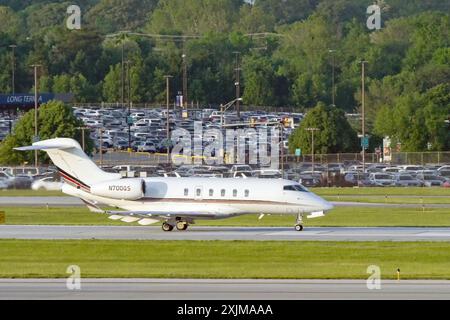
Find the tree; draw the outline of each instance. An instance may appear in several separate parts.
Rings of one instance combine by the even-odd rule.
[[[292,153],[298,148],[302,149],[303,153],[312,153],[312,142],[311,133],[305,129],[309,128],[318,128],[319,130],[315,132],[314,144],[315,152],[325,154],[332,153],[355,152],[359,151],[358,139],[357,135],[348,122],[343,111],[335,107],[327,106],[323,103],[319,103],[317,106],[309,111],[299,127],[293,133],[289,138],[289,148]]]
[[[103,83],[103,98],[108,102],[119,102],[121,99],[121,64],[116,64],[115,66],[111,66],[109,72],[106,76]]]
[[[244,102],[249,105],[264,106],[275,104],[275,95],[276,75],[274,71],[274,68],[269,58],[260,56],[247,56],[243,62],[243,72],[245,87],[243,98]]]
[[[38,110],[39,138],[42,140],[54,138],[73,138],[81,143],[81,130],[76,128],[83,126],[83,122],[75,117],[73,114],[72,108],[59,101],[51,101],[40,106]],[[0,163],[10,165],[17,165],[25,163],[33,163],[34,159],[34,153],[30,152],[22,152],[14,151],[13,148],[22,146],[29,145],[33,142],[34,132],[34,110],[30,110],[17,123],[11,135],[7,136],[0,146]],[[86,152],[91,153],[94,145],[88,134],[85,137]],[[39,152],[40,163],[48,163],[48,157],[43,152]]]

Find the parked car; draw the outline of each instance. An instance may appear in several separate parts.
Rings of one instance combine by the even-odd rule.
[[[149,141],[145,141],[147,142],[143,142],[137,146],[137,151],[140,152],[156,153],[156,147],[154,143]]]
[[[53,177],[48,177],[41,179],[37,180],[32,183],[31,188],[33,190],[39,190],[56,191],[60,191],[62,187],[63,183],[59,180],[55,180]]]
[[[404,187],[413,186],[417,187],[422,186],[422,182],[411,175],[409,174],[398,174],[394,176],[394,180],[395,186],[400,186]]]
[[[371,173],[369,176],[369,180],[371,185],[374,186],[384,187],[385,186],[394,186],[395,183],[392,175],[384,173]]]
[[[422,181],[423,185],[427,187],[442,186],[445,181],[442,181],[439,176],[433,175],[428,175],[418,174],[416,178]]]

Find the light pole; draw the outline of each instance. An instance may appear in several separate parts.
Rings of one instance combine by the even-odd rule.
[[[182,56],[183,66],[183,102],[184,106],[183,107],[187,109],[188,107],[188,102],[187,75],[187,68],[186,55],[185,51],[184,42],[183,43],[183,52]]]
[[[239,101],[240,97],[240,61],[239,59],[240,53],[239,51],[235,51],[234,53],[236,56],[236,60],[235,77],[236,97],[236,108],[237,116],[240,120],[240,105]]]
[[[235,102],[242,101],[242,98],[237,98],[229,102],[224,105],[221,104],[220,107],[221,111],[220,109],[221,116],[220,120],[221,128],[223,127],[223,115],[226,110],[232,106]]]
[[[365,142],[365,66],[368,62],[364,60],[360,61],[362,67],[361,74],[361,87],[362,111],[361,109],[362,117],[362,136],[361,140],[362,152],[363,172],[364,175],[365,171],[365,147],[366,149]]]
[[[38,135],[38,80],[37,69],[41,67],[41,65],[39,64],[34,64],[30,67],[33,67],[34,71],[34,100],[35,104],[34,121],[34,130],[35,128],[33,142],[37,142],[39,140]],[[38,164],[38,152],[39,151],[35,150],[35,167],[37,170]]]
[[[131,88],[130,69],[130,62],[128,59],[125,63],[127,67],[126,69],[127,75],[128,86],[127,90],[128,96],[128,115],[127,119],[128,129],[128,146],[129,152],[131,149],[131,124],[129,120],[130,119],[131,111]]]
[[[84,152],[85,150],[85,130],[90,128],[88,127],[77,127],[78,130],[81,130],[82,134],[82,148]]]
[[[12,94],[15,94],[15,50],[17,47],[17,45],[11,45],[9,46],[12,50]]]
[[[169,107],[170,101],[169,103],[170,97],[170,81],[169,81],[172,76],[168,75],[165,75],[166,83],[166,142],[167,160],[168,164],[170,162],[169,151],[170,148],[169,143],[170,133],[169,114]]]
[[[311,128],[306,128],[306,130],[311,132],[311,137],[312,145],[311,143],[312,153],[311,151],[312,159],[312,173],[314,173],[314,153],[315,155],[314,148],[314,133],[315,131],[319,131],[320,129],[313,127],[309,127]]]
[[[330,53],[332,54],[332,105],[335,106],[335,54],[334,54],[336,50],[332,49],[330,49],[329,52]]]

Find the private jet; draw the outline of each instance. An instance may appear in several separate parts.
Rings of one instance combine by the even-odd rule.
[[[248,214],[259,214],[259,220],[266,214],[289,215],[297,216],[295,230],[303,231],[303,217],[312,218],[324,216],[333,206],[298,183],[284,179],[238,178],[157,177],[141,178],[122,178],[121,174],[105,172],[100,168],[85,154],[77,141],[67,138],[56,138],[33,143],[33,146],[14,148],[20,151],[28,151],[41,150],[47,153],[63,178],[62,193],[81,199],[91,211],[108,214],[110,219],[126,222],[136,222],[142,225],[149,225],[161,222],[163,231],[172,231],[175,227],[179,230],[185,230],[198,219],[223,219]],[[100,209],[104,205],[122,210],[120,211],[107,211]]]

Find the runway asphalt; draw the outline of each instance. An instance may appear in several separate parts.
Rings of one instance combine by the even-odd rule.
[[[33,225],[1,225],[0,230],[0,239],[47,239],[51,240],[74,239],[138,240],[222,240],[229,241],[234,240],[277,241],[303,241],[307,240],[328,241],[450,241],[450,227],[444,227],[313,227],[307,227],[301,232],[297,232],[293,228],[279,227],[214,227],[192,226],[186,231],[163,232],[160,226],[145,227],[141,226],[67,226],[59,225],[55,226]]]
[[[0,279],[0,300],[34,299],[41,300],[66,300],[89,299],[110,300],[120,299],[149,300],[181,300],[206,300],[300,300],[317,299],[324,300],[331,299],[346,300],[350,299],[359,300],[372,300],[383,299],[387,300],[404,299],[414,300],[419,299],[446,300],[450,299],[450,281],[409,281],[381,280],[381,289],[368,290],[365,280],[261,280],[183,279],[85,279],[81,278],[81,290],[67,290],[66,285],[66,279]]]
[[[49,205],[54,207],[75,206],[84,206],[85,204],[78,198],[62,196],[46,197],[0,197],[0,207],[5,206],[36,206],[36,207]],[[403,204],[375,203],[355,202],[341,201],[335,202],[331,201],[332,204],[336,206],[351,207],[375,207],[398,208],[421,208],[423,204]],[[450,204],[425,204],[424,206],[428,208],[450,208]]]

